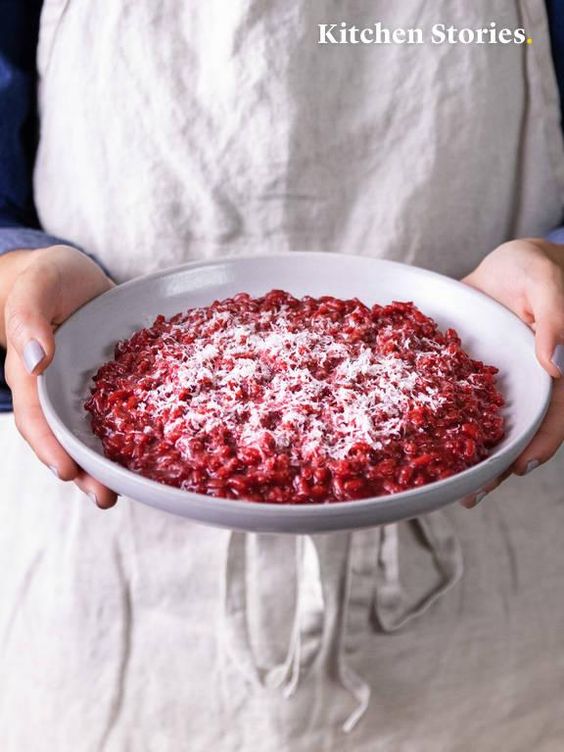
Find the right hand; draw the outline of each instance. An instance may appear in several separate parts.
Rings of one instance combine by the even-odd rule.
[[[112,287],[113,283],[93,261],[81,252],[68,246],[58,245],[39,250],[10,252],[0,259],[0,277],[3,277],[0,292],[0,303],[4,316],[4,328],[0,318],[0,339],[7,348],[5,375],[12,392],[16,426],[41,461],[51,469],[61,480],[72,481],[101,508],[108,508],[116,504],[116,494],[83,471],[59,444],[46,422],[38,399],[37,376],[44,371],[52,360],[55,348],[54,330],[79,307]]]

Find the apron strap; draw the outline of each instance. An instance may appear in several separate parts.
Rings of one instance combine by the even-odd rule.
[[[416,519],[410,522],[419,527],[431,552],[435,566],[441,578],[440,583],[430,591],[422,595],[412,607],[407,605],[404,591],[401,585],[399,573],[399,545],[397,524],[382,526],[380,552],[378,557],[377,580],[373,608],[378,623],[384,632],[395,632],[426,612],[432,605],[458,583],[463,573],[463,559],[460,543],[445,514],[439,510]]]
[[[363,595],[367,595],[364,576],[370,554],[370,547],[365,544],[372,531],[360,531],[356,533],[348,532],[314,536],[313,540],[317,548],[320,567],[320,575],[326,608],[325,633],[329,668],[344,689],[350,693],[356,702],[356,707],[344,722],[342,727],[344,732],[349,733],[365,713],[370,701],[371,689],[367,681],[348,664],[347,656],[354,647],[353,635],[349,634],[351,623],[356,621],[358,606],[362,607]],[[353,624],[353,633],[357,632],[358,624]]]
[[[344,722],[342,728],[347,733],[353,730],[368,708],[371,695],[371,685],[349,665],[347,658],[354,650],[359,637],[358,623],[363,605],[370,602],[370,591],[366,588],[370,573],[376,571],[376,583],[373,606],[382,629],[387,632],[396,631],[424,613],[459,581],[463,573],[463,562],[460,544],[444,513],[436,512],[411,521],[420,527],[441,577],[441,584],[420,598],[413,607],[408,607],[400,582],[398,523],[355,533],[332,536],[329,545],[320,545],[320,537],[317,541],[322,581],[326,591],[325,598],[329,613],[327,623],[334,635],[330,651],[331,661],[340,684],[356,699],[356,707]]]
[[[294,694],[302,677],[322,652],[326,656],[329,668],[341,685],[356,700],[356,707],[344,722],[342,729],[349,733],[368,709],[371,693],[370,684],[348,664],[348,656],[353,653],[364,627],[366,610],[372,597],[372,609],[383,632],[395,632],[424,613],[459,581],[463,573],[463,562],[460,544],[444,513],[435,512],[410,522],[419,526],[441,578],[439,585],[426,593],[412,606],[408,606],[400,580],[398,523],[351,534],[347,532],[284,539],[294,555],[293,612],[286,655],[281,662],[270,666],[259,665],[251,640],[248,609],[248,533],[231,532],[228,545],[225,578],[225,636],[228,650],[241,671],[254,685],[268,689],[281,689],[286,699]],[[280,567],[289,580],[288,548],[278,552],[286,561],[276,561],[275,542],[271,540],[273,559],[271,567]]]
[[[292,605],[293,617],[289,635],[288,650],[282,662],[271,666],[259,665],[251,640],[248,609],[248,571],[247,562],[249,534],[232,531],[228,544],[225,577],[225,628],[226,646],[234,661],[245,676],[256,686],[268,689],[282,689],[284,696],[289,697],[296,691],[300,678],[315,660],[321,645],[320,637],[312,647],[311,640],[307,651],[302,650],[302,629],[304,600],[312,601],[304,591],[304,551],[305,539],[301,536],[283,539],[293,548],[295,564]],[[273,562],[272,566],[280,566],[282,572],[291,573],[287,562]]]
[[[356,606],[365,602],[362,596],[362,587],[363,581],[362,570],[366,565],[366,547],[362,546],[361,539],[372,531],[362,531],[351,536],[349,540],[349,547],[344,575],[345,577],[342,607],[336,635],[336,662],[337,674],[343,687],[348,690],[356,702],[356,706],[343,723],[342,728],[345,733],[351,732],[367,710],[370,701],[371,693],[371,686],[362,676],[352,669],[347,660],[347,656],[354,646],[354,635],[355,627],[354,618]]]

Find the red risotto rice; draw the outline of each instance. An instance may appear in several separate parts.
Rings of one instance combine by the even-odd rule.
[[[357,299],[342,300],[331,297],[297,299],[283,291],[274,290],[258,299],[244,293],[166,319],[159,315],[152,326],[117,344],[114,359],[98,369],[86,408],[107,457],[148,478],[197,493],[271,503],[304,503],[344,501],[398,492],[451,476],[481,461],[503,436],[502,397],[495,385],[496,368],[470,358],[453,328],[441,333],[436,323],[408,302],[368,307]]]

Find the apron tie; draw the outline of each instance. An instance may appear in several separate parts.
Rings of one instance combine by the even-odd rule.
[[[349,665],[348,658],[363,644],[362,635],[365,631],[367,605],[372,601],[372,609],[382,630],[387,633],[397,631],[427,611],[461,579],[463,572],[462,550],[457,537],[443,512],[437,511],[408,522],[419,527],[441,578],[440,583],[409,606],[400,582],[400,569],[398,523],[336,536],[315,536],[325,597],[325,605],[328,610],[327,627],[333,619],[333,639],[330,646],[330,662],[341,685],[356,700],[356,707],[344,722],[342,728],[345,733],[351,732],[367,710],[371,695],[371,685]]]
[[[311,583],[306,571],[312,565],[311,556],[307,556],[308,541],[302,536],[290,537],[285,535],[282,540],[293,551],[294,574],[289,578],[292,582],[292,601],[290,607],[293,614],[286,655],[281,662],[271,666],[260,665],[252,645],[249,616],[248,581],[248,570],[247,561],[250,536],[244,533],[232,532],[229,539],[226,561],[225,592],[225,616],[227,647],[235,662],[244,675],[256,686],[268,689],[281,689],[284,697],[289,698],[295,693],[301,678],[314,661],[321,646],[321,630],[319,624],[323,609],[314,583]],[[305,635],[303,627],[308,615],[312,625],[318,624],[317,628],[308,630],[312,639],[309,646],[303,644]],[[287,582],[288,562],[280,561],[268,562],[271,573],[276,566],[280,567]],[[270,539],[274,544],[274,536],[257,536],[258,541]],[[307,607],[313,605],[318,614],[307,614]],[[310,543],[309,554],[312,548]],[[316,638],[315,631],[319,632]]]
[[[439,584],[423,595],[412,605],[408,606],[400,579],[398,524],[386,525],[381,528],[381,533],[373,608],[374,615],[381,629],[386,632],[395,632],[426,612],[436,602],[458,583],[463,573],[463,558],[460,543],[445,514],[439,510],[415,519],[408,523],[419,527],[424,540],[432,555],[434,564],[441,578]]]
[[[363,574],[366,574],[366,554],[370,555],[370,549],[363,545],[368,537],[374,535],[374,531],[361,531],[355,534],[344,533],[329,537],[325,536],[316,539],[320,564],[320,571],[325,592],[325,602],[329,612],[327,625],[330,629],[328,635],[334,635],[329,644],[329,664],[341,686],[356,700],[356,707],[343,723],[342,728],[345,733],[349,733],[363,716],[369,705],[371,689],[367,681],[351,667],[348,661],[349,654],[353,652],[359,641],[355,638],[361,625],[354,620],[355,606],[360,606],[366,618],[366,608],[362,608],[364,595],[369,595],[370,591],[365,588],[367,581]]]
[[[292,590],[290,606],[291,619],[287,649],[282,660],[269,666],[259,660],[252,644],[249,608],[249,579],[248,562],[251,534],[231,532],[227,550],[225,580],[225,620],[227,648],[240,671],[256,686],[268,689],[280,689],[284,697],[289,698],[295,693],[301,680],[318,656],[325,655],[328,669],[356,702],[356,707],[343,723],[343,732],[351,732],[369,707],[371,686],[349,663],[349,659],[363,644],[368,613],[372,612],[380,628],[387,633],[395,632],[426,612],[462,578],[463,562],[460,544],[444,513],[438,511],[408,522],[419,527],[440,577],[439,584],[415,600],[411,597],[408,604],[401,582],[398,523],[366,530],[311,536],[255,536],[267,557],[268,577],[283,577],[274,592],[284,595],[289,585]],[[292,556],[292,570],[288,567],[290,551]]]

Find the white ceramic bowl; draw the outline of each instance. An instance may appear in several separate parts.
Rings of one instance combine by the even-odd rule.
[[[543,418],[550,397],[551,381],[535,359],[533,334],[517,317],[493,300],[456,281],[422,269],[393,262],[342,254],[294,252],[282,255],[223,259],[211,262],[193,263],[140,278],[115,288],[81,308],[56,333],[56,358],[39,381],[39,395],[45,415],[58,440],[83,469],[118,493],[157,508],[204,523],[249,531],[305,533],[361,528],[412,517],[436,509],[476,491],[507,469],[529,442]],[[198,306],[245,291],[256,296],[275,288],[284,289],[297,296],[328,294],[343,298],[357,297],[368,304],[386,304],[393,300],[412,301],[444,328],[452,326],[460,333],[465,348],[472,356],[500,368],[499,385],[506,398],[507,435],[487,460],[453,477],[395,495],[341,503],[302,505],[277,505],[218,499],[184,491],[143,478],[104,457],[99,440],[92,434],[83,405],[91,378],[101,364],[112,357],[115,343],[152,322],[157,313],[168,316],[191,307]]]

